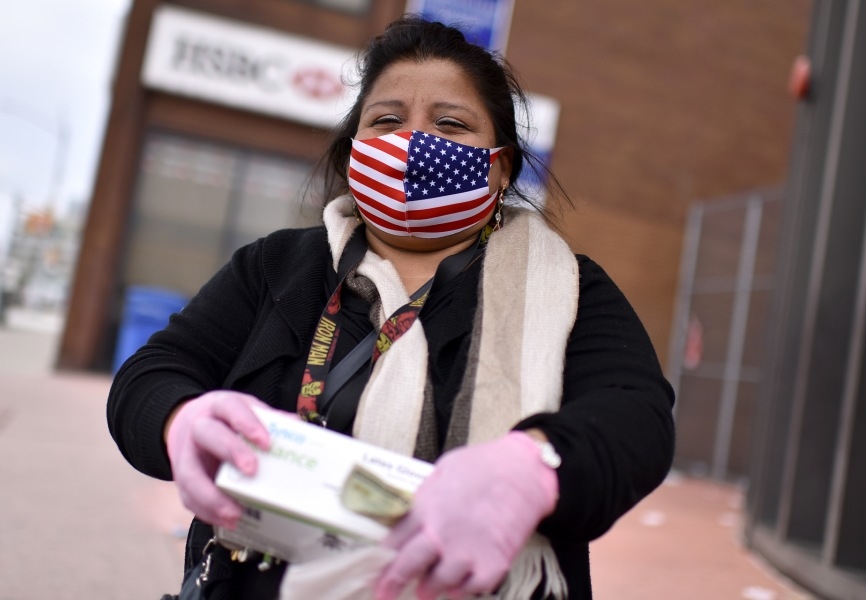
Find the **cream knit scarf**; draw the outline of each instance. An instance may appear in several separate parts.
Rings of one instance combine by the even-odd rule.
[[[492,235],[485,251],[479,305],[470,352],[470,364],[463,387],[470,389],[467,444],[484,442],[505,435],[519,420],[535,413],[558,411],[561,399],[566,344],[576,318],[578,297],[578,267],[575,257],[562,238],[552,231],[538,215],[526,210],[510,210],[504,227]],[[363,393],[354,427],[354,437],[408,455],[415,451],[427,380],[427,343],[420,319],[377,362]],[[565,583],[549,541],[537,534],[532,537],[514,563],[497,597],[503,600],[526,600],[544,577],[550,594],[557,598],[566,598]],[[381,301],[380,321],[410,300],[392,264],[368,251],[356,271],[374,282]],[[345,195],[330,202],[323,213],[335,267],[357,223],[352,212],[352,197]]]

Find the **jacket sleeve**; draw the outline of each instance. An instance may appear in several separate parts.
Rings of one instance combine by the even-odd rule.
[[[552,539],[586,542],[601,536],[620,517],[660,484],[670,469],[674,449],[673,390],[664,377],[650,339],[638,317],[622,293],[601,267],[586,257],[578,256],[580,271],[580,287],[577,319],[567,344],[562,403],[559,412],[534,415],[519,423],[517,429],[539,428],[543,430],[563,459],[559,468],[560,498],[555,512],[541,523],[539,531]]]
[[[138,470],[148,475],[166,480],[172,476],[163,440],[163,428],[169,413],[182,401],[220,387],[247,339],[255,318],[260,296],[264,289],[261,265],[262,240],[256,243],[238,250],[229,262],[208,281],[182,311],[172,316],[166,328],[152,335],[148,342],[124,363],[115,376],[107,402],[107,417],[109,430],[124,457]]]

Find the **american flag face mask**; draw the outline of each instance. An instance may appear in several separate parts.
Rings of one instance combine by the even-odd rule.
[[[422,238],[437,238],[455,234],[480,223],[497,200],[498,192],[490,193],[488,179],[491,165],[497,159],[502,148],[487,149],[465,145],[419,131],[388,134],[368,139],[352,141],[348,178],[350,188],[359,210],[367,222],[389,234]]]

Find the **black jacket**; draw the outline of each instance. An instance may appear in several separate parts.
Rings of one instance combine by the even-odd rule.
[[[137,469],[156,478],[171,479],[171,472],[162,438],[164,422],[178,402],[214,389],[231,389],[253,394],[271,405],[293,412],[314,327],[336,282],[324,228],[279,231],[239,250],[170,323],[121,367],[110,391],[107,414],[110,431],[124,456]],[[542,428],[564,461],[559,469],[560,497],[556,511],[541,523],[538,530],[550,539],[567,580],[571,599],[591,598],[587,543],[603,534],[621,516],[662,482],[670,467],[674,448],[673,391],[664,377],[646,331],[623,294],[596,263],[579,254],[580,290],[577,319],[568,340],[561,409],[555,413],[533,415],[517,425],[517,429]],[[451,402],[460,386],[468,351],[481,267],[481,260],[461,275],[421,314],[428,337],[430,372],[440,430],[450,416]],[[194,561],[209,528],[197,527],[188,561]],[[347,302],[349,313],[362,314],[366,307],[358,297]],[[334,361],[352,344],[344,344]],[[352,337],[364,334],[361,324]],[[542,289],[538,301],[546,301]]]

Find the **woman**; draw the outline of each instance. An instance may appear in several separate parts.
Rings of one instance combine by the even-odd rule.
[[[596,263],[572,252],[536,212],[503,207],[505,195],[522,199],[519,178],[528,154],[517,134],[514,103],[525,98],[507,66],[448,27],[405,16],[372,41],[362,58],[360,96],[336,134],[328,154],[328,183],[344,193],[325,206],[325,228],[282,230],[239,250],[165,330],[156,334],[118,371],[108,402],[109,429],[125,457],[145,474],[176,481],[184,504],[196,514],[188,537],[186,569],[198,564],[215,525],[231,527],[240,518],[240,507],[213,485],[215,470],[225,460],[247,473],[256,472],[256,457],[240,436],[265,449],[269,435],[249,407],[262,402],[342,432],[437,464],[416,495],[413,508],[384,541],[396,557],[376,576],[375,598],[389,600],[414,581],[420,598],[459,598],[494,592],[499,598],[591,598],[588,545],[665,478],[673,452],[672,390],[664,378],[647,334],[621,292]],[[234,561],[218,546],[206,591],[210,598],[276,598],[285,564],[261,574],[252,563]],[[335,383],[332,376],[356,346],[365,349],[362,365]],[[338,315],[333,346],[313,339],[317,326]],[[321,380],[331,397],[315,393]]]

